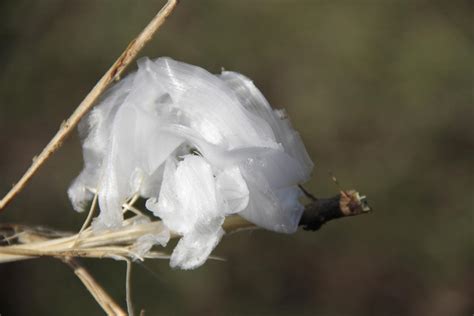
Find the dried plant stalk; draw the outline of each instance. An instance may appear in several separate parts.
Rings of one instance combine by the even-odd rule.
[[[66,257],[61,259],[64,263],[68,265],[74,272],[104,311],[109,315],[125,316],[127,314],[112,298],[82,265],[75,259],[70,257]]]
[[[16,231],[22,235],[17,244],[0,247],[0,263],[5,262],[28,259],[36,257],[48,256],[61,257],[114,258],[132,258],[145,259],[133,252],[133,245],[139,237],[148,234],[157,233],[163,230],[163,226],[160,221],[148,223],[129,225],[117,230],[103,231],[99,233],[93,233],[90,227],[86,229],[81,233],[59,238],[48,239],[43,237],[42,233],[30,228],[27,230],[21,226],[15,226]],[[169,258],[164,253],[152,252],[145,257],[156,258]],[[130,224],[133,218],[125,222],[125,224]],[[178,236],[173,233],[172,237]]]

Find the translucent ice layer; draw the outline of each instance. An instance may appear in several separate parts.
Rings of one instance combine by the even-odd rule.
[[[313,165],[297,132],[292,128],[284,111],[273,109],[251,80],[240,74],[226,71],[219,75],[214,75],[199,67],[164,58],[153,60],[145,58],[138,61],[138,69],[111,88],[101,101],[81,123],[79,128],[83,143],[84,168],[67,192],[76,211],[82,211],[92,197],[94,191],[98,192],[100,215],[93,221],[94,229],[114,228],[122,226],[123,219],[121,206],[128,199],[137,194],[147,199],[146,207],[162,220],[166,228],[183,236],[171,255],[171,265],[190,270],[204,263],[224,233],[221,227],[226,215],[237,213],[257,225],[276,232],[291,233],[296,230],[303,208],[298,200],[301,193],[297,185],[307,180]],[[166,243],[164,239],[145,235],[143,249],[149,249],[153,243]]]

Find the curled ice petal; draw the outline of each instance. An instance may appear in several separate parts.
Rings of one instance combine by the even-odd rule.
[[[202,157],[191,155],[185,155],[182,161],[168,160],[166,167],[158,203],[153,200],[147,202],[147,207],[152,210],[155,215],[160,217],[165,225],[170,229],[184,236],[177,245],[171,257],[171,265],[187,269],[203,263],[218,241],[222,223],[224,219],[224,209],[217,196],[215,181],[211,167]]]
[[[257,225],[267,229],[283,233],[292,233],[296,231],[298,223],[303,211],[303,208],[298,200],[300,189],[296,186],[287,186],[292,189],[287,192],[292,194],[285,196],[281,196],[285,189],[280,188],[278,189],[273,188],[263,172],[253,163],[248,163],[241,166],[242,173],[248,185],[250,196],[248,207],[238,214]],[[283,201],[286,203],[281,203]]]
[[[248,119],[248,111],[242,107],[240,101],[232,90],[218,77],[199,67],[175,61],[169,58],[160,58],[153,62],[148,59],[142,59],[141,64],[145,63],[154,74],[160,85],[166,88],[173,102],[171,107],[178,108],[181,112],[181,122],[178,123],[189,127],[211,144],[218,145],[229,149],[252,146],[272,146],[274,139],[268,134],[269,128],[264,125],[258,125]]]
[[[83,211],[88,201],[92,199],[93,195],[89,189],[92,188],[97,189],[102,172],[102,167],[108,148],[108,142],[110,135],[110,129],[116,113],[119,108],[116,104],[121,104],[128,94],[129,91],[128,86],[131,84],[133,76],[126,78],[107,91],[100,105],[94,108],[79,124],[79,131],[83,144],[83,148],[84,168],[81,173],[74,181],[68,191],[68,195],[76,211]]]
[[[220,225],[222,225],[223,219],[220,223],[217,231],[210,233],[203,233],[194,231],[182,237],[176,246],[171,256],[170,263],[171,267],[179,267],[187,270],[196,268],[204,263],[212,251],[217,245],[224,234],[224,232]]]
[[[93,197],[93,193],[87,189],[89,182],[90,175],[87,174],[88,170],[84,170],[72,183],[68,190],[68,196],[72,204],[74,209],[78,212],[83,212],[87,204]]]
[[[181,162],[169,160],[165,168],[165,172],[158,202],[157,208],[153,210],[154,214],[162,219],[165,225],[171,229],[181,234],[185,234],[194,229],[195,224],[201,219],[212,218],[222,214],[222,211],[218,204],[214,178],[211,167],[202,157],[187,154]]]
[[[154,234],[147,234],[139,237],[133,246],[131,250],[132,253],[136,254],[137,259],[142,258],[150,251],[152,247],[156,245],[160,245],[164,247],[166,246],[170,238],[170,233],[168,229],[163,229],[163,230]]]
[[[247,110],[268,123],[275,136],[276,141],[282,144],[286,153],[287,153],[300,162],[300,167],[307,175],[312,171],[313,164],[297,131],[293,129],[286,113],[284,109],[278,110],[274,110],[262,94],[250,79],[239,73],[228,71],[223,71],[220,77],[234,92],[242,104]]]
[[[242,176],[239,168],[235,166],[234,167],[228,168],[219,173],[216,177],[216,188],[218,192],[219,192],[224,204],[223,206],[226,215],[237,213],[241,211],[247,207],[249,200],[249,191],[246,183]]]

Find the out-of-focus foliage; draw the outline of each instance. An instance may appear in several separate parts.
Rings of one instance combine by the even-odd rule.
[[[184,1],[143,54],[150,57],[169,56],[219,73],[221,67],[241,72],[254,79],[272,104],[287,107],[295,127],[299,130],[317,167],[308,188],[320,196],[336,194],[337,188],[330,180],[327,170],[333,170],[344,187],[354,187],[369,195],[375,214],[333,222],[316,233],[299,232],[289,236],[262,231],[226,236],[215,253],[229,259],[225,262],[211,262],[192,272],[170,270],[166,261],[149,261],[135,268],[133,281],[135,306],[147,308],[147,315],[207,314],[258,315],[468,315],[474,312],[474,226],[473,169],[474,133],[472,129],[474,66],[473,4],[469,1],[289,1],[278,0],[248,1]],[[163,3],[159,1],[113,1],[20,0],[0,2],[0,189],[3,194],[13,183],[113,61]],[[102,312],[68,268],[53,258],[0,265],[0,314],[5,315],[90,315]],[[82,161],[78,137],[74,135],[0,217],[0,221],[47,225],[60,229],[78,230],[85,216],[74,212],[66,197],[67,186],[81,168]],[[120,301],[124,301],[124,264],[107,260],[85,262],[100,282]]]

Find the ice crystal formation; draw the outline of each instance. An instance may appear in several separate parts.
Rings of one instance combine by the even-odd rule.
[[[171,256],[171,266],[190,269],[203,264],[224,233],[221,226],[227,215],[238,214],[253,223],[266,229],[283,233],[295,232],[303,210],[299,200],[301,193],[297,185],[307,180],[313,166],[298,133],[292,128],[284,111],[273,109],[251,80],[239,73],[227,71],[214,75],[199,67],[166,58],[150,59],[144,58],[138,61],[138,70],[113,86],[80,125],[79,129],[83,142],[84,168],[67,192],[76,211],[82,212],[97,191],[100,213],[92,225],[95,230],[119,228],[123,223],[122,204],[129,198],[137,194],[146,199],[146,208],[163,221],[167,229],[182,236]],[[167,242],[162,238],[144,237],[145,245]]]

